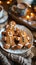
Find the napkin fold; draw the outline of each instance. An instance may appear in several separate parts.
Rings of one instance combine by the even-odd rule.
[[[12,63],[12,62],[16,62],[18,64],[19,62],[19,65],[31,65],[31,58],[29,57],[30,58],[26,58],[23,56],[22,58],[22,56],[9,53],[5,52],[4,50],[0,48],[1,52],[0,50],[0,60],[2,61],[3,65],[15,65],[10,63]],[[10,61],[11,61],[11,62],[10,62]]]

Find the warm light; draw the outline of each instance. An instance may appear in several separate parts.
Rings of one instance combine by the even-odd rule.
[[[31,17],[28,15],[25,17],[28,19]]]
[[[31,5],[28,6],[31,7]]]
[[[7,1],[7,4],[10,4],[10,1]]]
[[[3,1],[0,1],[0,5],[2,2]]]
[[[9,0],[11,1],[13,0]]]
[[[27,15],[27,18],[29,18],[29,15]]]
[[[30,7],[31,9],[31,5],[27,4],[29,8]]]
[[[31,16],[34,16],[34,13],[31,13]]]

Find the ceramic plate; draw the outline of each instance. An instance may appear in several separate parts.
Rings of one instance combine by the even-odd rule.
[[[26,52],[32,48],[32,46],[28,49],[23,49],[25,48],[17,50],[7,49],[3,48],[3,42],[0,42],[0,44],[1,48],[7,52],[17,54],[21,54]],[[33,37],[31,31],[24,26],[18,25],[15,26],[20,29],[25,31],[29,36],[31,38],[30,42],[33,46]]]
[[[8,15],[6,11],[4,11],[3,17],[4,18],[0,19],[0,24],[6,22],[7,18],[8,20]]]

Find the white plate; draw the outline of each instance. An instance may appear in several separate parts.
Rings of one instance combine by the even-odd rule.
[[[4,18],[0,19],[0,23],[6,22],[7,18],[8,20],[8,15],[6,11],[4,11],[3,16],[3,17]]]
[[[2,37],[2,33],[5,29],[5,28],[1,28],[3,29],[0,29],[0,41]]]
[[[0,44],[1,48],[7,52],[17,54],[21,54],[26,52],[32,48],[32,46],[28,49],[23,49],[19,50],[21,49],[17,50],[7,49],[3,48],[3,42],[0,42]],[[32,34],[29,29],[28,30],[25,26],[17,25],[15,26],[19,28],[19,29],[23,30],[28,34],[31,39],[30,43],[33,45],[33,38]]]

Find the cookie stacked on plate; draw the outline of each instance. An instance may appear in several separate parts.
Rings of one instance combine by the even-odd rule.
[[[21,49],[27,47],[25,48],[30,48],[31,46],[30,42],[30,38],[25,31],[21,30],[15,26],[18,25],[13,21],[10,22],[10,23],[6,25],[6,28],[4,32],[2,32],[3,36],[3,41],[5,42],[4,47],[5,49],[9,49],[10,48],[15,50],[16,49]]]

